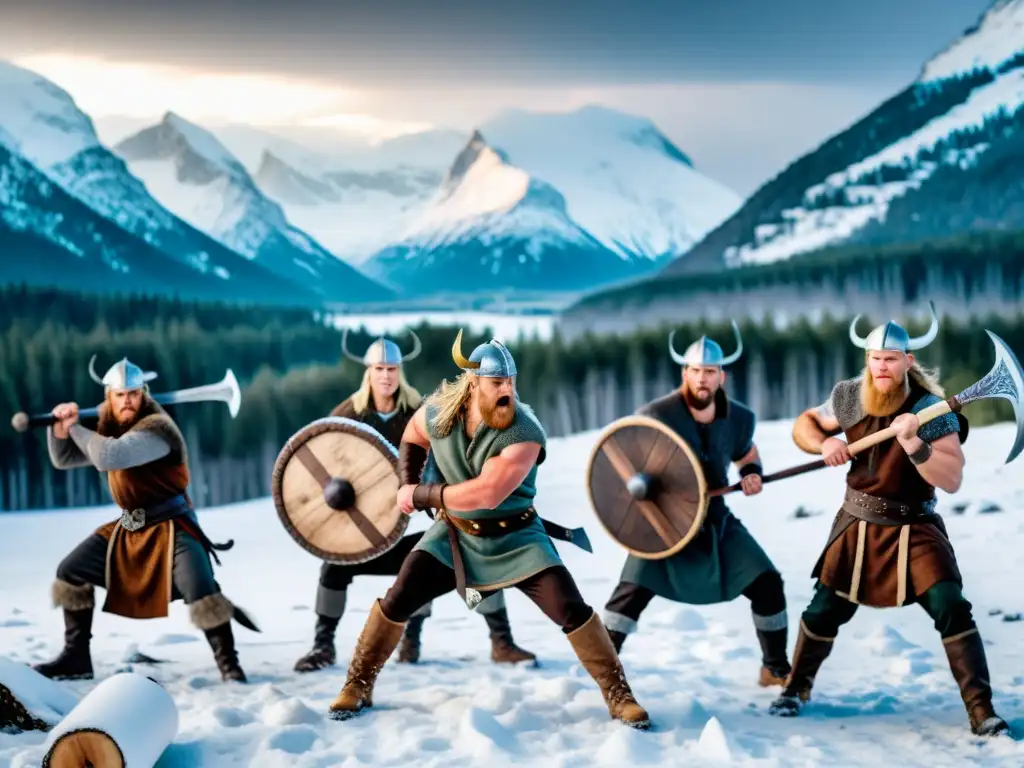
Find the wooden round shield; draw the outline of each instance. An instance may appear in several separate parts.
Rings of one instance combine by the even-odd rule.
[[[587,489],[591,504],[599,521],[613,539],[635,556],[645,559],[662,559],[678,553],[699,533],[707,512],[708,498],[706,483],[698,457],[686,442],[661,422],[647,416],[628,416],[615,421],[600,434],[591,452],[587,472]]]
[[[408,525],[408,516],[402,513],[397,502],[399,483],[397,451],[379,432],[361,422],[341,417],[328,417],[314,421],[292,436],[277,457],[272,474],[272,496],[282,524],[296,542],[310,553],[327,562],[339,564],[356,564],[371,560],[390,550],[402,537]]]

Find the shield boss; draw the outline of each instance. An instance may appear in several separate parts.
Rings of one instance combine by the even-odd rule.
[[[592,507],[599,521],[612,538],[635,556],[645,559],[662,559],[678,553],[698,534],[706,516],[708,498],[705,478],[697,455],[685,441],[661,422],[647,416],[630,416],[615,421],[600,434],[592,450],[587,469],[587,490]]]
[[[399,510],[397,500],[399,483],[397,451],[379,432],[361,422],[341,417],[329,417],[312,422],[290,438],[276,459],[272,477],[272,497],[282,524],[295,541],[308,552],[327,562],[338,564],[357,564],[371,560],[390,550],[403,537],[409,518]]]

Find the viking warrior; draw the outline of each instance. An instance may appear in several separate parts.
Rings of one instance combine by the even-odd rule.
[[[917,603],[928,613],[941,636],[952,673],[959,686],[972,731],[979,736],[1007,731],[1007,724],[994,712],[984,645],[972,615],[972,606],[963,596],[961,574],[941,517],[936,512],[935,487],[954,494],[961,485],[967,422],[960,414],[948,413],[921,425],[916,414],[926,407],[946,399],[935,373],[920,366],[912,352],[932,343],[940,326],[933,305],[931,327],[922,337],[913,338],[896,322],[884,323],[864,338],[857,334],[855,317],[850,327],[851,342],[865,350],[865,368],[859,377],[837,383],[827,402],[802,414],[796,421],[792,439],[804,452],[821,454],[826,465],[838,466],[851,461],[844,501],[836,517],[826,545],[811,574],[817,579],[813,598],[802,616],[791,674],[780,697],[771,706],[772,715],[798,715],[802,703],[808,701],[816,674],[831,650],[840,627],[852,619],[858,606],[896,607]],[[852,457],[839,433],[853,442],[892,426],[896,435]]]
[[[545,459],[546,433],[531,408],[519,399],[515,390],[516,364],[508,349],[495,339],[478,346],[467,360],[461,352],[461,330],[453,346],[453,360],[464,372],[452,383],[445,381],[416,413],[403,434],[399,455],[400,471],[399,507],[409,515],[418,509],[438,511],[434,523],[404,562],[394,585],[374,604],[354,650],[345,685],[330,707],[331,717],[342,720],[372,705],[373,687],[378,674],[398,642],[405,623],[421,605],[455,588],[470,608],[497,591],[515,585],[564,631],[582,664],[598,683],[612,717],[639,728],[648,727],[648,714],[636,703],[603,622],[585,601],[550,540],[557,527],[539,518],[533,505],[538,467]],[[440,474],[440,482],[421,483],[420,474],[430,449]]]
[[[343,355],[366,368],[360,389],[331,411],[330,416],[357,420],[371,426],[393,445],[399,445],[406,427],[421,402],[421,395],[405,378],[403,364],[415,358],[421,351],[420,339],[413,332],[414,348],[404,356],[396,342],[382,337],[372,343],[361,359],[348,350],[346,329],[342,342]],[[313,649],[295,663],[295,670],[301,672],[317,670],[336,663],[335,632],[346,605],[348,587],[356,575],[397,575],[403,562],[423,536],[422,532],[403,537],[395,546],[375,559],[356,565],[322,564],[315,606],[317,617]],[[514,644],[503,595],[500,591],[478,609],[488,624],[492,644],[491,659],[497,663],[534,662],[536,656]],[[419,660],[421,630],[425,618],[431,615],[432,602],[428,601],[408,619],[399,653],[399,662],[415,663]],[[429,462],[425,470],[428,477],[433,467]]]
[[[762,653],[759,685],[782,685],[790,669],[786,650],[788,627],[783,581],[777,568],[741,522],[731,513],[721,496],[713,496],[702,529],[685,548],[670,557],[654,560],[628,555],[617,586],[606,605],[604,619],[618,651],[628,634],[635,632],[640,615],[655,596],[686,604],[710,604],[730,601],[741,595],[750,599],[753,623]],[[727,486],[730,464],[736,464],[745,495],[760,494],[762,470],[758,449],[753,440],[756,418],[749,408],[726,395],[724,367],[738,360],[743,350],[738,327],[733,323],[737,349],[726,358],[719,344],[703,335],[680,355],[673,346],[674,332],[668,338],[670,357],[681,367],[681,385],[676,390],[638,409],[637,413],[660,421],[692,447],[699,458],[709,490]]]
[[[89,366],[91,378],[106,389],[95,432],[79,424],[79,405],[65,402],[53,408],[54,423],[46,432],[51,463],[60,470],[89,465],[106,474],[111,496],[122,512],[121,517],[100,527],[68,554],[58,566],[52,590],[53,604],[64,609],[65,647],[55,660],[34,667],[43,675],[57,679],[90,679],[94,676],[90,648],[95,586],[107,590],[103,611],[134,619],[167,617],[169,603],[181,598],[188,607],[191,622],[205,633],[224,681],[247,681],[238,659],[230,620],[235,619],[248,628],[258,631],[249,617],[223,595],[213,573],[210,556],[217,560],[216,550],[230,549],[233,543],[213,544],[201,529],[188,493],[189,471],[185,441],[173,420],[150,396],[148,382],[157,377],[125,359],[113,365],[101,380],[94,370],[94,357]]]

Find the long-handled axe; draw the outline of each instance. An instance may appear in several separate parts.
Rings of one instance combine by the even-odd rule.
[[[985,376],[956,395],[927,407],[916,414],[921,425],[948,413],[959,413],[965,405],[982,399],[1001,398],[1008,400],[1013,405],[1016,427],[1016,437],[1005,463],[1011,463],[1024,449],[1024,369],[1005,341],[991,331],[985,330],[995,347],[995,364]],[[848,447],[849,454],[853,455],[895,436],[897,431],[891,426],[853,442]],[[825,467],[825,460],[818,460],[763,476],[762,483],[788,478]],[[741,482],[727,487],[710,491],[709,496],[722,495],[740,490]]]

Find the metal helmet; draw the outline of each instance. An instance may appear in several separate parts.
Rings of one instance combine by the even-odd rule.
[[[473,351],[468,359],[464,357],[461,350],[462,330],[460,329],[452,348],[453,359],[456,365],[466,371],[470,371],[477,376],[499,378],[518,376],[515,362],[509,350],[500,342],[493,338],[488,342],[478,345]]]
[[[96,355],[92,355],[89,365],[89,372],[92,379],[97,383],[104,386],[106,390],[115,390],[119,391],[136,390],[144,388],[148,382],[159,376],[154,372],[144,371],[138,366],[124,358],[110,367],[101,379],[97,374],[94,366]]]
[[[702,336],[690,345],[681,356],[673,346],[674,330],[669,334],[668,344],[670,353],[674,361],[681,366],[714,366],[723,367],[733,363],[741,356],[743,349],[742,339],[736,321],[731,321],[736,343],[736,350],[726,358],[720,345],[706,336]]]
[[[910,337],[907,331],[897,323],[890,321],[876,327],[865,337],[860,337],[856,330],[856,325],[861,316],[859,314],[852,320],[849,331],[851,341],[855,345],[865,350],[884,351],[896,351],[904,353],[925,347],[931,343],[937,336],[939,328],[939,320],[935,308],[934,303],[930,301],[931,324],[927,332],[919,337]]]
[[[412,330],[408,331],[413,338],[414,345],[412,350],[407,354],[403,355],[398,345],[393,341],[382,336],[377,339],[370,344],[361,358],[351,353],[347,346],[348,328],[343,332],[342,347],[342,352],[349,359],[368,367],[375,365],[390,365],[399,366],[416,358],[421,351],[421,343],[417,335]]]

